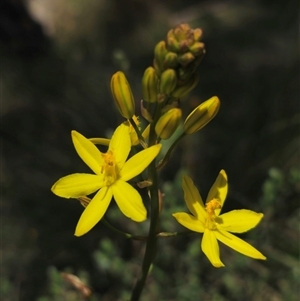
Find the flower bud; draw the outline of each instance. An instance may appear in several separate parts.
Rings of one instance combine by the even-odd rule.
[[[147,101],[148,102],[153,103],[157,101],[158,87],[158,78],[156,74],[155,69],[152,67],[148,67],[145,71],[142,80],[142,88],[143,100]]]
[[[193,34],[195,42],[196,41],[200,41],[201,38],[203,33],[202,34],[202,30],[199,28],[197,28],[193,30]]]
[[[135,110],[135,104],[132,92],[129,84],[123,72],[119,71],[114,74],[113,75],[111,79],[111,90],[113,97],[121,115],[125,118],[129,119],[133,117]]]
[[[171,94],[174,98],[180,98],[185,96],[186,95],[195,88],[199,81],[199,75],[197,74],[193,74],[186,83],[185,83],[181,86],[177,86],[175,89]]]
[[[179,66],[178,58],[177,54],[173,52],[168,52],[166,56],[165,55],[164,64],[163,63],[164,67],[165,68],[177,68],[178,64]]]
[[[187,52],[179,56],[178,60],[180,64],[184,67],[185,67],[191,63],[195,59],[194,55],[190,52]]]
[[[176,71],[173,69],[167,69],[161,74],[160,83],[160,91],[158,92],[169,95],[175,88],[177,84],[177,78]]]
[[[218,111],[220,106],[220,102],[218,97],[214,96],[209,99],[201,104],[192,111],[186,119],[184,123],[183,129],[186,134],[192,134],[196,132],[202,128],[213,119],[216,115]]]
[[[180,124],[181,120],[182,113],[181,109],[177,108],[172,108],[160,117],[155,127],[155,131],[158,137],[165,140],[170,138],[176,130]]]
[[[201,42],[197,42],[193,44],[189,49],[193,55],[198,56],[203,55],[205,51],[204,45],[205,44]]]
[[[167,39],[167,45],[169,50],[174,52],[178,52],[179,48],[179,44],[176,40],[176,39],[171,36],[168,36]]]
[[[163,65],[165,57],[168,52],[165,41],[161,41],[155,46],[154,51],[154,63],[156,66],[159,75],[164,69]]]

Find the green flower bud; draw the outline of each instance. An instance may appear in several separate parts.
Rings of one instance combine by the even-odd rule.
[[[167,45],[169,50],[174,52],[178,52],[179,48],[179,44],[176,40],[176,39],[171,36],[169,37],[168,35],[167,40]]]
[[[183,126],[185,134],[192,134],[198,131],[202,128],[208,123],[215,117],[219,110],[220,104],[219,98],[215,96],[209,99],[201,104],[192,111],[186,119]]]
[[[194,62],[195,57],[191,52],[187,52],[179,56],[178,60],[180,64],[184,67],[185,67],[191,63],[193,60]]]
[[[179,65],[178,58],[177,54],[173,52],[168,52],[165,58],[164,63],[164,65],[163,63],[165,69],[170,68],[175,68]]]
[[[175,88],[177,84],[177,78],[176,71],[173,69],[167,69],[161,74],[160,83],[160,93],[166,94],[169,95]]]
[[[181,109],[177,108],[172,108],[160,117],[155,127],[155,131],[158,137],[165,140],[170,138],[176,130],[180,124],[181,120],[182,113]]]
[[[123,72],[119,71],[112,75],[110,86],[112,94],[120,113],[123,117],[128,119],[132,118],[135,112],[135,104],[132,92],[129,84]]]
[[[152,67],[148,67],[145,71],[142,80],[142,88],[143,100],[147,101],[148,102],[153,103],[157,101],[158,87],[158,78],[156,74],[155,69]]]
[[[170,94],[175,98],[180,98],[185,96],[186,95],[195,88],[199,81],[199,75],[194,73],[189,79],[188,81],[181,86],[177,86],[173,92]]]
[[[201,37],[202,37],[202,33],[203,33],[201,29],[199,28],[197,28],[193,30],[193,36],[195,41],[200,41]]]
[[[194,56],[198,56],[203,55],[205,51],[204,45],[205,44],[201,42],[197,42],[193,44],[189,49]]]
[[[161,41],[155,46],[154,53],[154,61],[159,71],[158,76],[164,69],[164,68],[163,64],[166,56],[168,52],[165,41]]]

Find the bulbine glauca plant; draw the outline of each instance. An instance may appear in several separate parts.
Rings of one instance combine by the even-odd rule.
[[[142,78],[143,99],[141,103],[141,115],[149,125],[142,129],[140,119],[136,116],[135,101],[129,84],[123,72],[119,71],[111,77],[111,90],[113,98],[120,113],[126,120],[116,128],[110,139],[100,138],[89,139],[74,130],[71,135],[75,149],[79,156],[91,170],[90,174],[76,173],[60,178],[52,187],[52,192],[60,197],[78,199],[85,208],[82,213],[75,230],[75,236],[83,236],[94,227],[103,217],[113,199],[122,213],[128,218],[138,223],[150,219],[149,235],[145,236],[146,247],[140,273],[132,290],[131,301],[139,301],[150,268],[155,258],[158,239],[168,236],[176,236],[177,233],[160,232],[160,215],[162,196],[158,188],[158,173],[167,163],[176,145],[187,135],[191,135],[203,128],[216,116],[220,107],[219,97],[214,96],[199,105],[184,120],[181,134],[174,141],[161,160],[157,159],[162,147],[162,140],[169,140],[182,122],[181,100],[197,85],[199,78],[196,71],[205,53],[205,47],[201,41],[202,35],[201,29],[193,29],[187,24],[180,24],[168,32],[166,39],[155,46],[153,65],[146,69]],[[201,249],[213,266],[217,268],[225,267],[220,258],[218,241],[251,258],[265,260],[265,256],[249,244],[231,233],[243,233],[255,227],[262,220],[263,214],[244,209],[221,213],[226,197],[228,188],[227,173],[221,170],[211,188],[204,203],[190,176],[184,175],[182,179],[183,196],[188,212],[174,212],[173,216],[177,222],[191,231],[202,234]],[[147,190],[149,199],[143,201],[135,185]],[[97,144],[107,146],[106,152],[102,152],[98,149]],[[137,239],[137,236],[128,234],[129,238]],[[139,175],[139,182],[132,180]]]

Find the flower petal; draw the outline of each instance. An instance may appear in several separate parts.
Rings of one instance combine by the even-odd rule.
[[[99,175],[100,173],[103,160],[101,153],[95,145],[88,139],[78,132],[73,130],[71,133],[74,146],[77,152],[80,157],[91,169],[94,173]]]
[[[201,244],[201,248],[204,253],[207,257],[213,266],[218,268],[220,267],[224,267],[224,265],[220,259],[219,246],[215,235],[215,231],[212,231],[208,229],[205,229]]]
[[[158,154],[161,148],[161,144],[157,144],[141,151],[132,157],[125,163],[123,167],[120,171],[120,179],[124,181],[127,181],[131,179],[145,170],[145,169],[155,158]]]
[[[143,203],[140,195],[137,190],[132,187],[131,185],[121,180],[117,180],[111,187],[116,202],[123,214],[129,218],[137,222],[141,222],[147,219],[147,211]]]
[[[220,226],[221,229],[227,231],[237,233],[242,233],[248,231],[253,228],[259,223],[263,216],[263,214],[254,212],[254,211],[242,209],[243,210],[234,210],[227,213],[225,213],[219,216],[216,220],[218,227]]]
[[[184,175],[182,179],[182,187],[184,191],[184,198],[187,206],[191,213],[199,220],[203,223],[205,222],[205,219],[207,215],[204,206],[201,196],[198,190],[195,186],[191,178],[187,176]]]
[[[131,141],[130,137],[129,126],[127,126],[123,124],[121,124],[121,125],[117,127],[111,139],[109,146],[109,151],[110,149],[113,153],[115,157],[116,163],[120,170],[123,166],[129,154],[131,147]]]
[[[205,228],[204,229],[204,224],[195,217],[187,213],[181,212],[177,212],[179,213],[174,213],[172,214],[173,216],[177,221],[179,223],[190,230],[196,232],[203,233]]]
[[[81,196],[88,195],[94,192],[99,189],[104,185],[103,181],[103,177],[99,175],[87,174],[78,173],[76,174],[72,174],[59,179],[52,187],[51,189],[53,193],[61,197],[68,198],[76,198]]]
[[[105,213],[109,205],[112,198],[112,192],[110,188],[108,187],[103,187],[94,197],[84,210],[77,224],[75,232],[75,236],[81,236],[83,235],[92,229],[101,219]]]
[[[219,229],[215,231],[216,238],[224,244],[238,252],[242,254],[252,258],[265,260],[266,258],[265,256],[252,246],[243,240],[228,232]]]
[[[228,188],[228,184],[226,172],[223,170],[221,170],[215,181],[210,190],[207,197],[206,202],[208,202],[215,198],[216,198],[221,202],[221,206],[223,207],[227,194]],[[221,210],[221,208],[219,209],[215,209],[215,214],[218,216]]]

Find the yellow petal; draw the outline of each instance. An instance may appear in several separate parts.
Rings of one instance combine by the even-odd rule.
[[[100,174],[102,162],[103,161],[101,153],[93,143],[82,135],[76,131],[73,130],[71,134],[72,136],[73,143],[76,150],[81,159],[88,165],[95,174]]]
[[[220,267],[224,267],[224,265],[220,259],[219,246],[215,235],[215,231],[212,231],[208,229],[205,229],[201,244],[201,248],[204,253],[207,257],[213,266],[218,268]]]
[[[139,152],[132,157],[125,163],[123,168],[120,171],[120,179],[124,181],[127,181],[131,179],[141,173],[155,158],[158,154],[161,148],[161,144],[157,144]]]
[[[182,187],[184,191],[184,198],[187,206],[191,213],[199,220],[204,224],[205,220],[207,214],[205,210],[203,202],[200,194],[198,190],[195,186],[191,178],[187,176],[184,175],[182,181]]]
[[[103,177],[99,175],[85,174],[78,173],[76,174],[72,174],[59,179],[52,187],[51,189],[53,193],[61,197],[68,198],[76,198],[81,196],[88,195],[94,192],[99,189],[103,186]]]
[[[108,187],[104,187],[97,193],[85,209],[82,214],[78,222],[75,232],[75,236],[81,236],[83,235],[92,229],[101,219],[105,213],[109,205],[112,198],[112,192],[110,188]]]
[[[135,189],[129,184],[121,180],[117,180],[111,187],[112,191],[113,191],[113,195],[118,206],[122,213],[129,218],[137,222],[141,222],[147,219],[147,211],[143,203],[140,195],[136,189]]]
[[[221,206],[223,206],[226,198],[228,189],[227,176],[225,171],[223,170],[221,170],[215,181],[210,190],[207,197],[206,202],[208,202],[215,198],[216,198],[221,202]],[[215,214],[218,216],[221,210],[221,208],[219,209],[215,209]]]
[[[253,228],[259,223],[263,216],[263,214],[261,213],[257,213],[253,211],[243,209],[241,210],[234,210],[227,213],[225,213],[219,216],[216,220],[217,224],[222,228],[220,229],[236,233],[242,233],[248,231]]]
[[[266,258],[265,256],[252,246],[243,240],[230,233],[226,231],[218,230],[216,230],[215,233],[217,239],[229,247],[242,254],[252,258],[265,260]]]
[[[172,214],[173,216],[177,221],[179,223],[192,231],[196,232],[203,233],[205,228],[204,229],[204,224],[195,217],[187,213],[181,212],[177,212],[179,213],[174,213]]]
[[[113,153],[115,157],[116,163],[120,170],[123,166],[129,154],[131,147],[131,141],[130,136],[129,127],[123,124],[119,125],[121,126],[118,126],[113,135],[110,142],[109,147],[109,151],[110,149]]]

